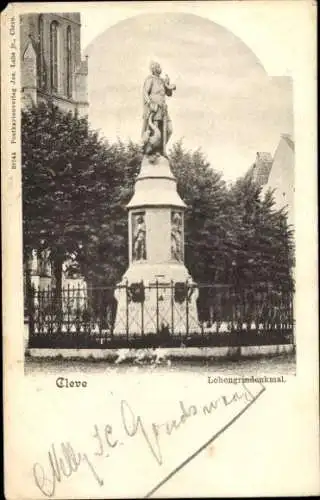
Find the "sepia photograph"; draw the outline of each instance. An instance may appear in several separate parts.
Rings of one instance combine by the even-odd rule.
[[[22,95],[21,126],[25,322],[26,370],[35,358],[53,358],[63,353],[71,358],[104,358],[112,362],[150,365],[186,361],[202,365],[237,359],[240,363],[252,358],[255,370],[259,369],[258,358],[269,359],[278,371],[294,370],[295,349],[294,326],[294,151],[292,85],[291,76],[270,76],[252,50],[229,30],[196,15],[179,13],[142,14],[114,25],[92,39],[86,48],[82,41],[84,16],[79,12],[25,14],[20,16],[21,91]]]
[[[319,494],[319,360],[317,283],[316,52],[316,8],[312,0],[230,1],[143,2],[13,3],[1,13],[1,57],[2,257],[5,496],[8,500],[56,499],[281,497]]]

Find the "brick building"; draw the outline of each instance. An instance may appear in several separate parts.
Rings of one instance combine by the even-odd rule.
[[[269,188],[274,189],[274,196],[276,205],[279,209],[285,207],[288,215],[288,222],[291,226],[294,224],[294,195],[295,191],[294,182],[294,158],[295,154],[294,143],[290,135],[286,134],[282,134],[281,138],[274,154],[272,166],[267,182],[263,188],[263,193]]]
[[[250,172],[252,176],[252,178],[256,183],[260,185],[264,185],[268,180],[268,179],[272,166],[273,159],[271,154],[267,152],[257,152],[255,161],[251,168]]]
[[[88,94],[87,90],[88,60],[81,57],[81,24],[80,13],[41,13],[20,15],[20,51],[22,106],[36,105],[43,101],[52,103],[65,111],[72,111],[86,117],[88,113]],[[29,270],[31,275],[31,281],[36,287],[45,288],[52,285],[52,268],[50,260],[50,252],[33,250],[31,258],[25,265],[25,271]],[[63,281],[63,286],[70,284],[79,285],[84,283],[80,275],[68,273],[68,266],[64,266]]]
[[[269,153],[261,152],[257,154],[255,162],[249,170],[249,172],[252,176],[253,180],[260,186],[262,186],[262,197],[270,187],[274,191],[274,196],[276,208],[280,209],[285,207],[288,215],[288,224],[294,225],[294,143],[291,136],[287,134],[282,134],[280,140],[273,156]]]
[[[47,14],[28,14],[20,16],[21,70],[22,100],[24,106],[32,103],[36,104],[42,101],[50,101],[62,109],[78,111],[82,115],[86,115],[88,111],[87,81],[88,69],[87,58],[81,60],[81,30],[80,13],[49,13]]]

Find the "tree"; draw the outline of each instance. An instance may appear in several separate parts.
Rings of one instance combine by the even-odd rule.
[[[63,261],[71,255],[75,256],[81,271],[89,280],[94,273],[94,258],[101,254],[98,260],[101,265],[102,253],[106,252],[104,260],[110,264],[103,268],[106,276],[114,274],[114,270],[123,267],[123,262],[118,262],[125,250],[126,240],[124,228],[124,222],[126,215],[123,202],[129,197],[135,169],[139,163],[137,148],[131,143],[125,151],[122,143],[111,145],[99,138],[97,133],[89,128],[87,120],[61,110],[56,107],[42,104],[22,112],[22,164],[23,186],[23,214],[25,258],[30,255],[32,249],[49,249],[53,263],[56,289],[61,289],[61,274]]]
[[[229,216],[230,210],[230,203],[227,188],[221,174],[212,169],[201,150],[197,150],[192,152],[184,150],[181,142],[177,142],[170,152],[170,161],[173,172],[177,180],[177,188],[180,195],[188,206],[185,217],[185,262],[195,280],[201,283],[214,283],[219,279],[223,279],[223,274],[228,255],[228,235],[231,229]]]
[[[78,264],[80,271],[87,281],[94,286],[113,285],[119,281],[128,264],[128,234],[126,206],[133,194],[134,183],[140,167],[142,156],[140,146],[131,142],[125,144],[120,141],[112,144],[100,138],[96,132],[90,129],[87,120],[45,104],[22,111],[22,156],[24,244],[26,260],[32,249],[49,249],[54,267],[56,289],[60,291],[62,264],[71,254]],[[235,283],[241,286],[257,281],[290,282],[293,257],[293,240],[292,229],[288,227],[285,211],[276,210],[271,191],[261,198],[261,189],[247,176],[237,181],[228,189],[221,174],[213,169],[201,150],[187,151],[179,141],[171,149],[169,157],[172,170],[177,180],[177,190],[188,206],[185,218],[185,262],[191,274],[198,283]]]
[[[250,175],[246,176],[236,181],[230,190],[232,209],[233,238],[234,242],[233,251],[231,256],[233,267],[233,282],[240,287],[253,283],[264,282],[279,286],[280,283],[285,283],[289,286],[293,285],[291,275],[293,248],[293,231],[287,224],[287,215],[283,209],[279,210],[275,209],[275,203],[272,190],[268,190],[266,194],[262,196],[262,188],[253,181]]]
[[[135,178],[138,174],[142,158],[139,146],[130,142],[125,145],[120,141],[111,145],[105,142],[105,163],[96,168],[96,177],[104,185],[108,184],[108,196],[103,199],[100,205],[92,198],[92,218],[89,225],[92,236],[91,241],[84,244],[78,256],[82,271],[86,278],[95,286],[113,285],[117,283],[125,271],[128,263],[128,219],[126,207],[133,194]]]

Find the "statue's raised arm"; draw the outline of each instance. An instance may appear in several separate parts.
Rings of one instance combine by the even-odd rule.
[[[170,81],[168,75],[166,75],[163,81],[164,81],[165,87],[165,91],[167,96],[172,96],[174,90],[176,90],[176,85],[172,84],[170,84]]]
[[[143,150],[144,154],[149,155],[160,154],[166,157],[166,145],[172,134],[172,124],[168,112],[166,102],[166,96],[172,96],[173,92],[177,87],[171,83],[167,74],[164,79],[160,76],[162,71],[160,65],[153,61],[150,66],[151,73],[146,79],[143,86],[143,125],[142,130]]]

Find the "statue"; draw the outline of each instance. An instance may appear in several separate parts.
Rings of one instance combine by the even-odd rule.
[[[136,216],[136,226],[133,230],[133,260],[146,260],[146,228],[144,219],[143,215],[140,214]]]
[[[50,255],[50,251],[47,249],[43,249],[39,254],[39,263],[40,275],[50,277],[51,275],[51,268]]]
[[[172,258],[180,262],[183,260],[182,234],[182,218],[179,212],[172,212],[171,221],[171,250]]]
[[[172,124],[168,112],[165,97],[171,96],[176,87],[175,85],[171,84],[167,75],[164,78],[160,77],[162,70],[158,62],[152,62],[150,66],[151,74],[145,80],[143,88],[143,101],[144,105],[143,116],[142,139],[143,143],[143,154],[150,155],[156,154],[166,156],[166,145],[172,134]]]
[[[37,275],[38,273],[38,251],[35,249],[33,249],[31,253],[30,265],[31,271],[33,275]]]

